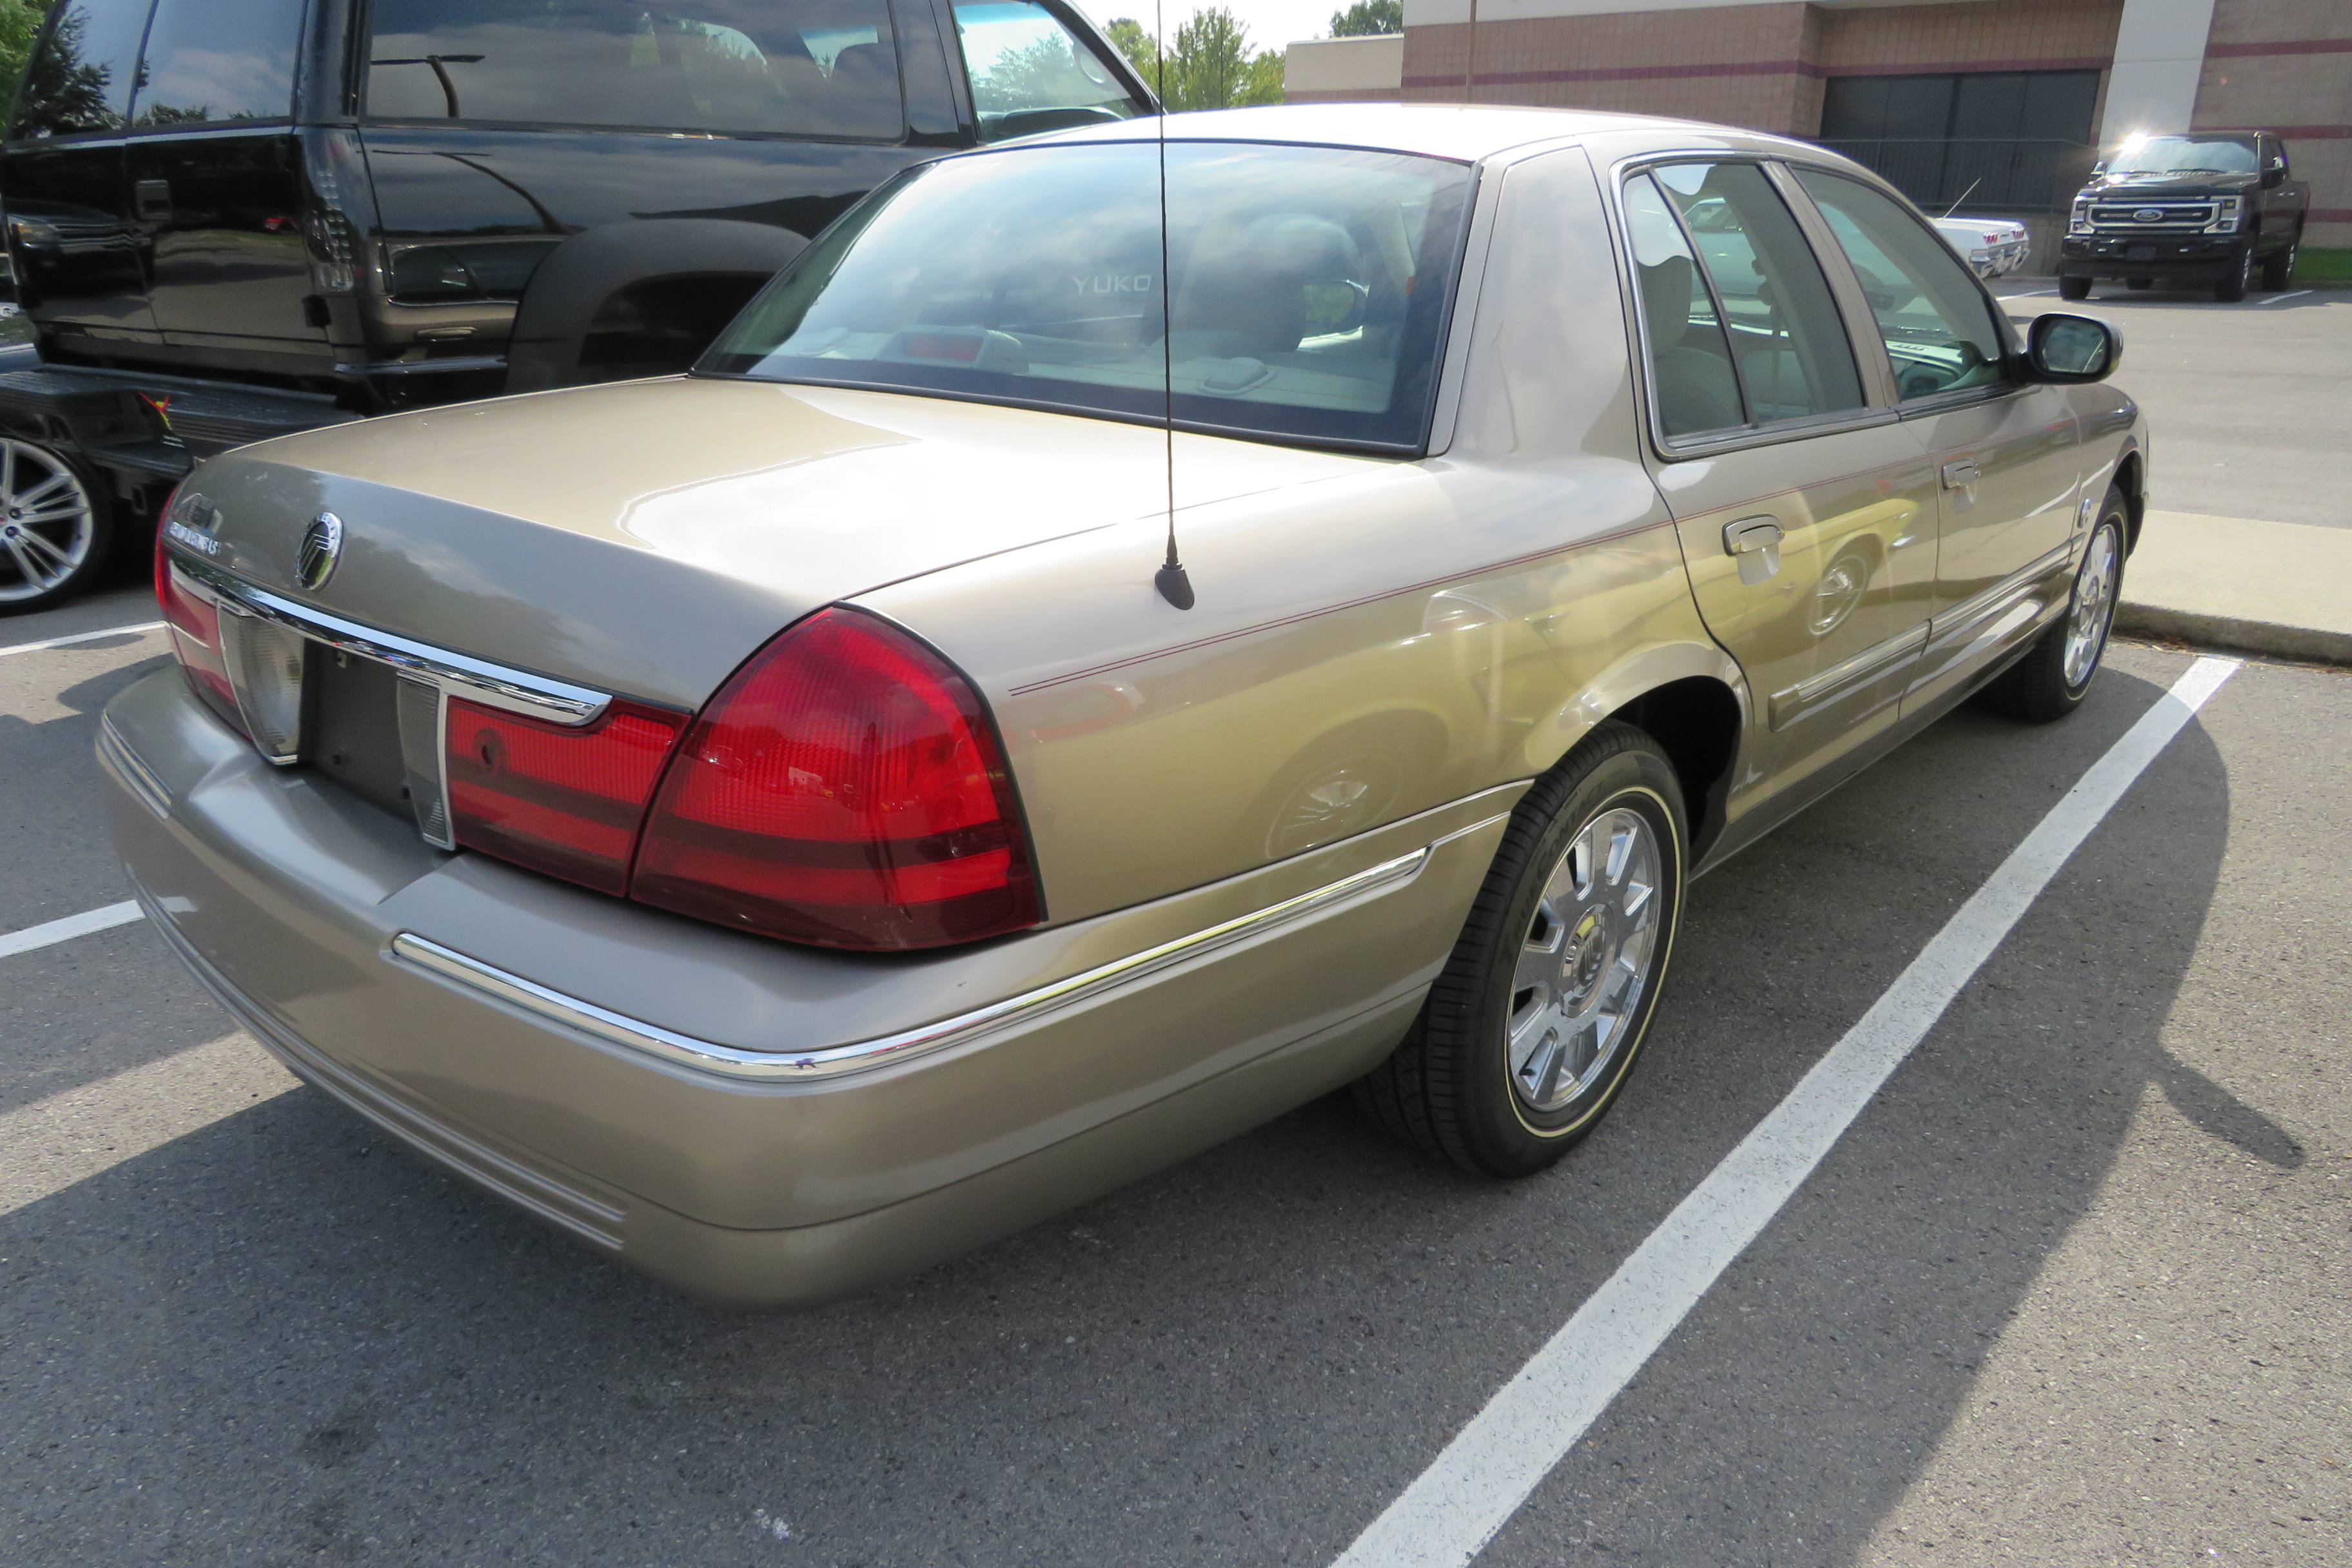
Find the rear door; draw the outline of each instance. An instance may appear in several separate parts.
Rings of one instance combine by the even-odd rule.
[[[70,351],[103,357],[155,340],[149,303],[147,237],[132,217],[124,136],[150,0],[69,0],[55,11],[28,66],[0,168],[22,303],[44,339]]]
[[[2053,595],[2066,592],[2068,563],[2084,520],[2078,494],[2080,447],[2076,423],[2064,390],[2012,380],[2013,338],[1988,292],[1920,218],[1885,192],[1839,174],[1808,168],[1798,174],[1860,281],[1893,374],[1898,411],[1935,467],[1938,498],[1935,605],[1930,641],[1914,673],[1908,704],[1925,706],[1967,684],[2039,626]]]
[[[293,80],[310,0],[157,0],[143,54],[128,152],[133,212],[152,253],[152,307],[166,342],[202,351],[205,363],[297,374],[324,370],[331,357],[320,307],[305,302],[310,290],[301,161],[292,125]]]
[[[1633,174],[1623,186],[1649,369],[1657,484],[1675,518],[1698,605],[1711,632],[1739,661],[1754,693],[1750,738],[1727,806],[1732,820],[1813,775],[1894,721],[1904,675],[1924,639],[1934,575],[1934,480],[1922,454],[1858,359],[1844,312],[1780,185],[1761,163],[1675,162]]]

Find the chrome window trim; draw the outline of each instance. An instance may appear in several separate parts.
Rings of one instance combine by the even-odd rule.
[[[1318,917],[1349,900],[1391,890],[1413,880],[1430,858],[1434,846],[1426,846],[1305,893],[974,1010],[877,1038],[803,1052],[750,1051],[683,1035],[572,996],[407,931],[396,932],[387,948],[392,961],[501,1001],[548,1022],[677,1066],[731,1079],[774,1083],[813,1081],[877,1068],[980,1041],[1232,946]],[[1498,815],[1447,837],[1456,837],[1503,818]]]
[[[278,623],[339,651],[363,657],[440,686],[447,693],[555,724],[582,727],[600,718],[614,700],[610,694],[446,650],[358,623],[283,597],[187,555],[173,552],[169,559],[184,574],[215,595],[225,597],[251,615]]]

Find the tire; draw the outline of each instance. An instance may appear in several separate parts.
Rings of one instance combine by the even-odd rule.
[[[1666,757],[1643,731],[1610,721],[1522,797],[1452,955],[1404,1043],[1356,1087],[1359,1103],[1404,1142],[1484,1177],[1517,1178],[1547,1168],[1592,1131],[1626,1081],[1654,1014],[1671,955],[1686,871],[1685,813],[1676,775]]]
[[[2134,277],[2126,279],[2126,289],[2143,291],[2152,289],[2155,279],[2147,277]]]
[[[0,437],[0,616],[28,613],[51,606],[86,587],[105,570],[113,541],[112,514],[106,490],[63,456],[48,448],[14,437]]]
[[[1988,710],[2030,722],[2050,722],[2068,716],[2082,704],[2102,664],[2122,579],[2127,515],[2123,492],[2110,487],[2077,570],[2066,612],[2041,634],[2027,655],[1988,686],[1979,695],[1979,703]]]
[[[2298,227],[2287,247],[2264,259],[2262,265],[2262,287],[2266,292],[2284,292],[2291,288],[2303,231]]]
[[[2254,279],[2255,260],[2252,246],[2249,244],[2231,262],[2230,271],[2213,284],[2213,296],[2218,302],[2231,303],[2242,301]]]
[[[2087,277],[2063,276],[2058,279],[2058,294],[2064,300],[2076,301],[2086,300],[2091,296],[2093,279]]]

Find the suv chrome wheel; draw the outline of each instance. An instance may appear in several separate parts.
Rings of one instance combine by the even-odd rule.
[[[59,457],[38,447],[14,438],[0,438],[0,604],[17,605],[47,599],[61,592],[90,564],[98,544],[99,526],[94,499],[79,475]]]
[[[1523,941],[1513,980],[1507,1052],[1514,1093],[1538,1113],[1556,1110],[1586,1090],[1607,1068],[1649,988],[1655,946],[1660,855],[1654,834],[1643,816],[1620,807],[1598,816],[1572,841],[1551,872]]]

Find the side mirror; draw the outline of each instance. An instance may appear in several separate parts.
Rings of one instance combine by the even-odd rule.
[[[2121,362],[2123,347],[2120,331],[2106,322],[2083,316],[2053,312],[2036,318],[2029,327],[2024,359],[2029,381],[2070,385],[2105,380]]]
[[[2107,168],[2107,160],[2100,159],[2094,163],[2091,172],[2092,177],[2096,178],[2104,175]]]
[[[2261,177],[2261,184],[2263,188],[2272,188],[2283,184],[2286,176],[2286,172],[2284,164],[2273,162],[2264,168]]]

